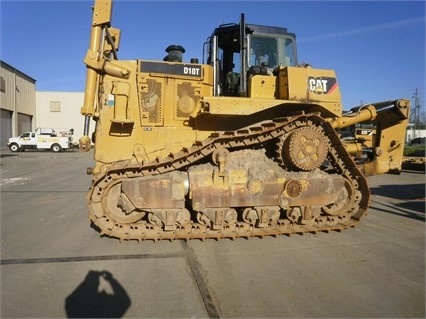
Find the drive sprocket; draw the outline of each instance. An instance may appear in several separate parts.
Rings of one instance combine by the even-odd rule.
[[[330,143],[322,128],[317,126],[305,126],[297,129],[282,138],[279,144],[279,153],[281,157],[281,162],[286,166],[292,169],[296,169],[304,171],[311,171],[318,168],[323,164],[327,157]]]

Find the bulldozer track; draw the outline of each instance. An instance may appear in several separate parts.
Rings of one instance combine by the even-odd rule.
[[[345,149],[332,126],[317,113],[306,114],[302,113],[289,117],[277,119],[244,129],[230,132],[213,133],[208,139],[196,143],[190,148],[184,149],[163,159],[147,163],[132,164],[130,160],[114,163],[107,169],[105,173],[96,175],[88,195],[89,207],[89,216],[92,222],[99,230],[101,235],[105,235],[123,240],[177,240],[204,239],[243,238],[340,231],[355,226],[362,216],[366,214],[370,198],[370,192],[365,178]],[[350,203],[338,214],[318,216],[308,223],[303,224],[285,219],[270,221],[267,227],[258,227],[243,221],[240,217],[235,224],[226,224],[222,229],[216,230],[192,220],[187,224],[177,225],[176,229],[165,231],[161,225],[154,225],[146,221],[140,220],[133,222],[125,223],[115,220],[106,214],[102,205],[102,199],[110,187],[124,180],[133,178],[158,175],[186,168],[209,156],[218,148],[225,148],[231,151],[241,148],[250,148],[282,137],[298,128],[315,126],[323,130],[330,142],[327,159],[331,166],[351,184],[353,192],[350,196]]]

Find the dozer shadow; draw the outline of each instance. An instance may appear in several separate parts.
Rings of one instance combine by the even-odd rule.
[[[131,300],[125,290],[109,271],[98,271],[90,270],[84,280],[65,300],[65,310],[68,318],[118,318],[122,317],[131,305]]]

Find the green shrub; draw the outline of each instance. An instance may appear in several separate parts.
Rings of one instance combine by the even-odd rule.
[[[423,145],[407,145],[405,146],[403,155],[406,156],[425,156],[425,153],[426,145],[422,144]]]

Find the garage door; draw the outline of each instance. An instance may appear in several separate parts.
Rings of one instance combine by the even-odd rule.
[[[12,112],[7,110],[1,109],[0,116],[0,130],[1,142],[0,140],[1,147],[6,147],[8,138],[12,137]]]
[[[32,117],[33,116],[29,115],[18,113],[18,119],[17,117],[18,123],[18,127],[17,125],[19,135],[23,133],[23,132],[32,131]]]

